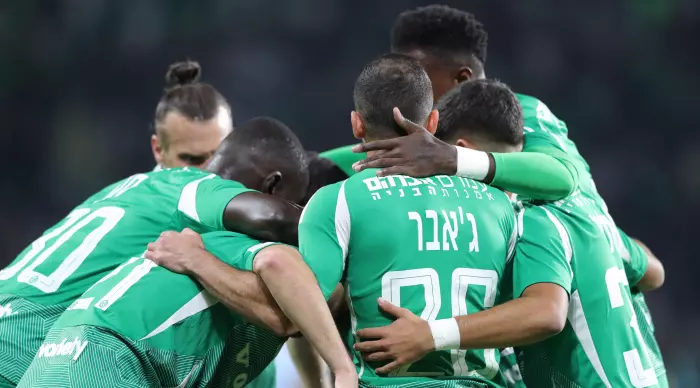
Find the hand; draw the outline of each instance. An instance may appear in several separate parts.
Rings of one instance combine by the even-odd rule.
[[[404,129],[408,135],[391,139],[374,141],[358,145],[353,148],[353,152],[362,152],[377,151],[376,153],[353,165],[353,169],[358,172],[369,168],[381,168],[377,173],[378,176],[397,175],[406,175],[414,177],[424,177],[442,174],[447,175],[454,175],[457,170],[457,152],[455,147],[437,139],[424,128],[408,120],[403,116],[398,108],[393,108],[394,118],[398,125]]]
[[[181,233],[170,231],[163,232],[160,236],[157,241],[148,244],[145,257],[158,265],[166,268],[174,272],[184,274],[189,274],[189,267],[191,259],[204,249],[204,246],[200,235],[189,229],[184,229]]]
[[[335,375],[334,388],[358,388],[358,376],[355,369],[345,372],[340,372]]]
[[[366,361],[379,361],[390,360],[388,364],[375,370],[379,374],[387,374],[393,370],[419,360],[427,354],[434,350],[434,342],[428,322],[418,317],[408,310],[394,305],[383,298],[379,298],[378,303],[382,310],[397,319],[391,324],[384,327],[359,330],[357,334],[361,338],[370,338],[374,340],[360,342],[354,345],[355,350],[361,351]]]

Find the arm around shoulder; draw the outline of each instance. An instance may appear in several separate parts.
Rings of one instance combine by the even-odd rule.
[[[240,194],[233,198],[225,208],[223,216],[224,225],[227,230],[242,233],[257,239],[271,241],[277,241],[296,246],[298,242],[297,227],[302,210],[299,206],[279,198],[269,195],[251,191]]]
[[[565,156],[557,157],[539,152],[520,152],[516,153],[494,153],[495,172],[491,184],[504,190],[516,193],[522,196],[542,200],[559,200],[571,194],[578,185],[578,174],[573,164]]]

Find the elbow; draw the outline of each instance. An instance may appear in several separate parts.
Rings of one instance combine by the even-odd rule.
[[[268,328],[275,336],[283,338],[287,338],[293,336],[299,332],[299,330],[282,312],[281,316],[278,316],[274,323],[268,326]]]
[[[552,186],[549,193],[546,198],[541,198],[545,200],[560,200],[572,194],[577,187],[577,183],[576,168],[571,163],[559,158],[553,158],[560,163],[560,168],[559,179],[553,179],[550,183]]]
[[[644,292],[648,291],[652,291],[659,288],[664,284],[665,280],[665,270],[663,266],[659,260],[655,258],[650,258],[647,270],[642,278],[636,286],[640,291]]]
[[[568,303],[561,305],[560,303],[550,302],[545,305],[540,312],[539,328],[538,329],[543,339],[556,335],[563,331],[567,321]]]
[[[279,246],[274,246],[274,247],[262,250],[257,255],[253,263],[253,271],[259,275],[264,279],[268,276],[282,276],[290,270],[289,266],[290,264],[288,255],[282,254],[277,254],[278,249],[284,249],[287,247]]]

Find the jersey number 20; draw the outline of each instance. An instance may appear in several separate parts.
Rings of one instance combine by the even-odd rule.
[[[382,297],[397,306],[401,306],[401,288],[411,286],[422,286],[424,289],[425,307],[419,316],[425,320],[436,320],[442,304],[440,285],[438,274],[433,268],[422,268],[418,269],[399,271],[391,271],[384,274],[382,278]],[[487,308],[493,307],[497,295],[498,275],[496,271],[491,270],[464,268],[457,268],[452,272],[451,293],[452,317],[468,315],[467,300],[467,292],[470,286],[480,286],[485,288],[483,307],[476,307],[477,311]],[[489,380],[496,376],[499,366],[496,357],[496,349],[483,349],[485,369],[470,371],[466,362],[466,350],[451,350],[451,356],[454,376],[470,376],[477,375]],[[396,371],[396,376],[431,376],[442,375],[442,373],[437,373],[414,371],[407,371],[412,366],[408,365]]]

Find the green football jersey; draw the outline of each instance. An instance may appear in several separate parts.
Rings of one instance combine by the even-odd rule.
[[[578,175],[578,185],[581,192],[584,196],[594,201],[599,213],[597,218],[600,225],[609,230],[612,239],[611,250],[622,254],[626,272],[632,272],[627,275],[633,278],[641,275],[634,273],[639,267],[630,264],[628,259],[629,251],[634,253],[636,244],[630,241],[628,237],[616,227],[614,222],[602,197],[597,191],[588,164],[579,152],[575,144],[568,136],[568,130],[564,121],[560,120],[550,111],[546,105],[536,98],[526,95],[516,94],[523,109],[525,120],[525,143],[523,151],[530,152],[540,152],[558,157],[563,153],[570,162],[574,165]],[[654,361],[654,367],[657,372],[657,376],[662,386],[668,386],[662,355],[653,333],[653,322],[647,305],[643,297],[635,297],[632,302],[636,311],[647,313],[643,315],[637,313],[638,325],[644,336],[648,349]],[[647,257],[642,253],[644,261]]]
[[[144,258],[133,257],[104,277],[68,307],[51,329],[51,333],[78,326],[97,327],[127,340],[132,346],[145,351],[133,356],[140,363],[150,364],[162,386],[178,386],[187,377],[187,387],[242,387],[255,378],[274,358],[286,340],[249,323],[225,307],[197,282],[188,276],[174,273]],[[276,243],[258,241],[244,235],[230,232],[214,232],[202,235],[206,249],[227,264],[239,269],[251,270],[254,257],[262,249]],[[51,352],[51,346],[56,346],[63,340],[59,338],[52,342],[42,344],[35,359],[63,357],[65,363],[82,359],[77,352],[89,346],[100,347],[100,343],[83,343],[72,352]],[[89,366],[92,360],[87,359],[82,362]]]
[[[504,376],[507,388],[525,388],[526,386],[522,379],[521,373],[519,367],[516,354],[513,348],[509,348],[502,349],[501,354],[501,358],[499,367]]]
[[[355,145],[349,145],[322,152],[318,156],[330,160],[347,175],[350,176],[356,174],[352,167],[355,162],[363,160],[366,156],[366,153],[355,153],[351,150]]]
[[[299,228],[299,239],[302,255],[316,275],[325,296],[329,297],[339,281],[344,280],[350,308],[352,333],[359,329],[388,325],[392,321],[378,311],[377,298],[382,297],[397,305],[407,308],[426,320],[442,319],[484,310],[494,305],[504,269],[514,248],[517,236],[512,205],[504,192],[473,180],[448,176],[440,176],[418,179],[403,176],[377,177],[376,170],[367,170],[337,184],[324,187],[313,196],[303,213]],[[500,352],[496,349],[481,350],[459,350],[434,352],[414,364],[401,368],[387,377],[377,376],[374,371],[378,364],[364,362],[356,351],[354,359],[362,383],[377,386],[410,386],[433,387],[456,386],[505,386],[498,368]],[[352,334],[346,340],[350,349],[357,340]]]
[[[530,258],[563,257],[569,262],[573,276],[570,287],[570,300],[567,324],[561,333],[539,343],[521,348],[520,359],[523,380],[529,386],[588,387],[655,387],[658,381],[638,327],[629,286],[637,283],[641,276],[628,279],[621,255],[611,252],[610,247],[614,240],[608,228],[602,227],[596,220],[603,216],[594,201],[578,192],[564,200],[538,207],[526,207],[519,215],[519,231],[521,235],[514,261],[513,280],[514,297],[518,295],[544,271],[529,266],[527,261],[520,261],[521,253]],[[643,260],[633,260],[631,265],[639,267],[635,273],[643,274],[648,263]],[[547,219],[555,223],[555,227],[544,228]],[[529,280],[522,282],[522,276],[529,273]]]
[[[0,272],[0,305],[6,313],[0,316],[0,375],[16,383],[28,366],[53,322],[70,304],[99,279],[129,258],[139,256],[150,242],[155,241],[164,230],[179,230],[188,227],[200,232],[223,230],[223,212],[230,200],[239,194],[249,190],[239,183],[222,179],[213,174],[192,168],[179,168],[134,175],[105,188],[74,209],[68,216],[49,229],[28,247],[7,267]]]

